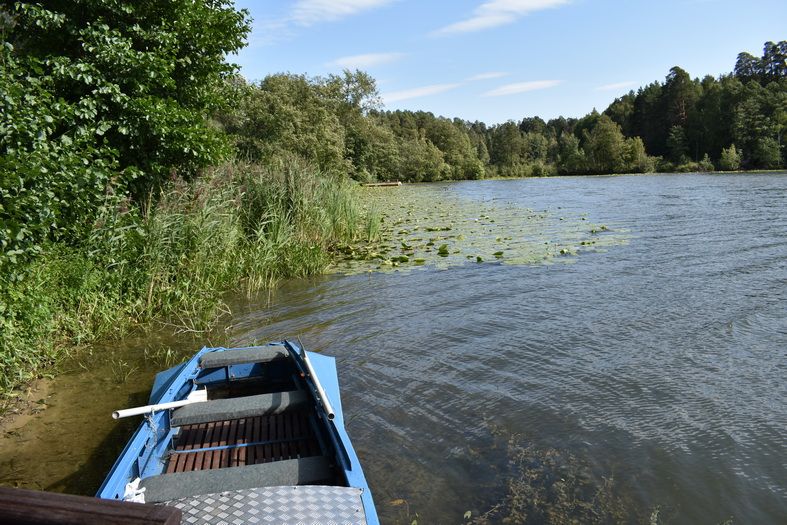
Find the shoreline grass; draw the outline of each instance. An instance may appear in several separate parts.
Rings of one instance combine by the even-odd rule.
[[[185,331],[205,331],[230,312],[223,299],[231,291],[251,293],[273,285],[278,279],[321,274],[330,265],[334,246],[379,234],[375,212],[362,208],[353,182],[325,175],[306,163],[292,158],[278,161],[267,167],[235,162],[212,169],[193,182],[173,180],[145,212],[123,199],[108,199],[86,240],[79,246],[52,245],[28,267],[25,279],[7,286],[0,297],[5,304],[0,313],[0,396],[10,398],[15,389],[35,378],[69,352],[69,348],[82,346],[97,340],[121,337],[133,328],[161,320]]]

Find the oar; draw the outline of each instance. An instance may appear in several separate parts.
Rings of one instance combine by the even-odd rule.
[[[207,389],[200,389],[192,392],[183,400],[144,406],[118,410],[112,413],[112,417],[116,419],[139,415],[149,414],[157,411],[180,407],[191,404],[207,401]]]

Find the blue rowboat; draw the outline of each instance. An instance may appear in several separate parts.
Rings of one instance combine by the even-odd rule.
[[[290,340],[261,346],[241,348],[203,348],[191,360],[156,375],[148,406],[116,411],[112,416],[144,415],[144,419],[111,470],[97,494],[98,498],[174,506],[182,510],[183,523],[345,523],[375,525],[379,523],[372,497],[356,453],[345,430],[335,360],[327,356],[308,352]]]

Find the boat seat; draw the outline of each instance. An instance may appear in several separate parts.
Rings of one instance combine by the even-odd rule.
[[[208,352],[201,356],[200,361],[200,365],[202,369],[213,368],[219,368],[238,364],[261,363],[265,363],[286,358],[288,355],[288,351],[284,346],[278,345],[270,345],[234,350],[228,350]]]
[[[145,488],[144,496],[147,503],[161,502],[203,494],[263,487],[304,485],[330,481],[333,476],[329,460],[324,455],[244,466],[157,475],[145,478],[141,481],[140,486]]]
[[[304,407],[309,403],[309,397],[308,392],[301,390],[280,392],[250,396],[213,400],[191,404],[175,409],[171,416],[170,423],[172,427],[252,417],[266,415],[271,415]]]

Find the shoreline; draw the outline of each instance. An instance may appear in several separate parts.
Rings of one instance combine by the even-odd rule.
[[[53,394],[53,379],[44,377],[33,379],[23,387],[11,393],[0,405],[0,435],[5,436],[22,428],[40,413],[47,409],[48,405],[47,401]]]

